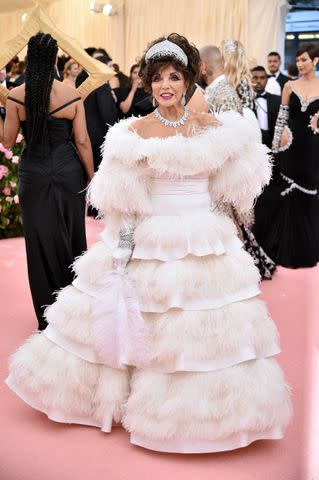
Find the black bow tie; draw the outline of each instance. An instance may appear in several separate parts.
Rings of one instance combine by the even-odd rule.
[[[270,78],[271,77],[276,78],[276,75],[275,74],[271,74],[267,77]]]
[[[256,95],[256,98],[265,98],[266,96],[266,92],[259,93],[259,91]]]

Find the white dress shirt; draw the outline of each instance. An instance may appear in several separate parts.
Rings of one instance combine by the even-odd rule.
[[[266,98],[260,97],[259,97],[255,99],[256,110],[257,112],[257,117],[260,129],[264,130],[268,130],[269,129],[268,122],[268,109],[267,102]]]
[[[271,94],[277,95],[281,96],[281,89],[280,85],[276,79],[275,77],[269,77],[265,88],[265,91]]]

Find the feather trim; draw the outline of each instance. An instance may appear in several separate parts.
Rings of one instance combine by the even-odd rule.
[[[226,112],[219,115],[221,125],[217,127],[211,126],[189,137],[178,134],[167,138],[154,137],[146,139],[141,137],[134,131],[129,130],[130,125],[137,119],[134,117],[120,122],[111,128],[106,136],[102,149],[103,153],[103,162],[108,163],[110,158],[115,158],[121,163],[129,168],[146,165],[160,173],[168,173],[174,175],[194,175],[205,171],[212,172],[221,166],[226,160],[245,148],[252,142],[256,142],[257,138],[255,126],[249,121],[236,112]]]

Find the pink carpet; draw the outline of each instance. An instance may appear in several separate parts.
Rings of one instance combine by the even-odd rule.
[[[111,434],[104,434],[92,427],[62,425],[50,421],[42,414],[29,408],[8,389],[4,383],[9,355],[17,348],[36,326],[27,279],[26,263],[23,238],[0,241],[0,258],[1,278],[0,283],[2,320],[1,325],[1,415],[0,480],[185,480],[319,480],[319,322],[316,314],[319,310],[319,268],[294,270],[280,269],[273,280],[262,284],[263,295],[268,303],[270,312],[280,331],[282,351],[278,358],[293,392],[294,417],[283,440],[257,442],[246,448],[226,453],[188,456],[150,452],[130,444],[128,435],[122,428],[115,428]],[[101,227],[98,223],[90,219],[88,223],[88,236],[90,245],[95,242]]]

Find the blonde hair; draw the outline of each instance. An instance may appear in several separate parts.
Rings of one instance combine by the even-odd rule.
[[[241,42],[236,40],[223,40],[220,48],[221,52],[224,62],[224,73],[234,88],[237,89],[242,80],[246,80],[250,88],[252,88],[251,81],[251,76],[248,59],[247,59],[244,48]]]
[[[70,59],[65,63],[63,71],[63,78],[66,79],[68,78],[68,72],[71,68],[72,65],[77,64],[79,66],[78,62],[73,59]]]

